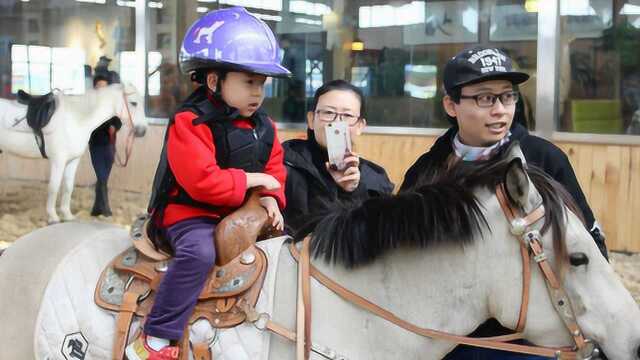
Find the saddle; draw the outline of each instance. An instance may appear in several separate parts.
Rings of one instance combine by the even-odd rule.
[[[180,342],[181,352],[181,359],[188,359],[189,347],[189,326],[202,318],[209,322],[213,328],[227,328],[236,326],[244,322],[247,316],[243,310],[245,303],[255,307],[266,274],[267,266],[267,258],[263,251],[254,245],[258,236],[267,230],[268,217],[265,210],[259,205],[259,193],[255,190],[242,207],[226,217],[217,225],[215,240],[217,255],[216,264],[209,275]],[[169,254],[156,250],[144,231],[148,215],[137,217],[131,230],[132,247],[120,254],[103,270],[95,290],[94,297],[96,304],[102,308],[117,313],[113,356],[113,360],[121,360],[128,340],[130,327],[134,316],[146,317],[153,306],[156,291],[163,277],[171,258]],[[208,343],[196,343],[191,345],[195,360],[212,359]]]
[[[47,158],[42,129],[48,124],[56,109],[55,95],[51,92],[41,96],[33,96],[20,89],[17,94],[17,101],[22,104],[28,106],[26,117],[28,125],[33,129],[40,152],[43,158]]]

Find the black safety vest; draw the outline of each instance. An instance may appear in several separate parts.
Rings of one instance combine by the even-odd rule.
[[[252,129],[239,128],[233,125],[233,120],[240,116],[237,110],[224,105],[217,107],[208,99],[206,87],[201,86],[186,100],[176,113],[190,111],[199,116],[192,121],[194,125],[208,126],[211,130],[216,152],[216,160],[220,168],[237,168],[249,172],[263,172],[270,157],[275,137],[275,132],[268,116],[260,109],[254,113],[250,119],[256,127]],[[164,210],[169,203],[177,203],[215,211],[217,207],[211,204],[200,202],[190,197],[188,193],[176,182],[175,177],[168,164],[167,149],[168,128],[174,124],[175,119],[171,118],[166,131],[161,156],[154,179],[152,193],[148,209],[156,221],[162,220]],[[179,189],[177,195],[168,195],[175,188]],[[225,103],[219,98],[220,104]]]

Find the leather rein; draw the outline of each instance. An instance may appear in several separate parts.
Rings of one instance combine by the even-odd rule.
[[[402,319],[391,312],[375,304],[342,286],[322,273],[310,263],[309,238],[304,238],[300,252],[292,242],[289,247],[292,256],[299,262],[298,271],[297,327],[295,333],[270,320],[269,314],[257,312],[246,304],[244,309],[247,314],[247,321],[252,323],[260,330],[269,330],[296,343],[297,360],[308,360],[311,350],[328,359],[346,359],[332,350],[311,341],[311,306],[310,281],[312,277],[344,300],[356,306],[388,321],[410,332],[424,337],[477,347],[564,359],[574,359],[587,360],[597,358],[600,352],[596,343],[584,337],[578,325],[568,297],[553,271],[541,244],[539,231],[528,229],[544,217],[544,208],[542,204],[530,213],[520,217],[519,211],[510,204],[503,186],[499,185],[496,189],[496,194],[501,207],[511,226],[511,233],[519,239],[523,268],[522,298],[515,334],[500,336],[475,338],[457,335],[433,329],[423,328]],[[514,344],[508,341],[525,338],[523,332],[526,324],[529,298],[529,291],[531,276],[531,256],[538,265],[544,276],[551,300],[576,345],[572,348],[566,347],[548,347]]]
[[[133,123],[132,116],[130,111],[129,104],[126,94],[123,89],[123,97],[125,108],[127,112],[128,120],[128,124],[130,128],[126,138],[125,153],[125,157],[124,162],[120,157],[116,146],[116,162],[118,166],[122,167],[126,167],[131,156],[133,143],[135,139],[135,127]],[[142,107],[142,104],[137,105]]]

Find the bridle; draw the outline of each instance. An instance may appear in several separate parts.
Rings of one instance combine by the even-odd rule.
[[[424,337],[477,347],[564,359],[588,360],[598,358],[600,351],[596,343],[585,338],[578,324],[566,292],[558,280],[549,263],[540,241],[540,232],[529,227],[544,218],[545,212],[542,204],[528,214],[519,216],[520,212],[509,203],[504,186],[500,185],[496,189],[496,194],[501,207],[510,224],[512,234],[520,240],[520,247],[523,265],[523,276],[522,297],[516,329],[514,334],[502,336],[478,338],[467,337],[427,328],[422,328],[404,320],[357,294],[343,287],[322,273],[310,263],[309,237],[303,239],[301,251],[292,243],[289,247],[291,254],[299,263],[298,272],[297,329],[293,332],[270,320],[270,316],[265,313],[257,313],[255,309],[245,305],[244,309],[247,315],[247,321],[253,323],[258,329],[271,331],[296,343],[297,360],[308,360],[311,350],[328,359],[346,359],[332,350],[311,341],[311,311],[310,278],[312,277],[344,300],[413,333]],[[514,344],[507,342],[524,338],[523,332],[526,325],[531,274],[531,256],[538,265],[544,277],[553,305],[573,339],[575,346],[571,348],[567,347],[548,347]]]
[[[135,126],[134,126],[128,100],[124,88],[122,93],[125,107],[127,114],[129,129],[125,142],[125,158],[123,162],[116,148],[115,156],[117,165],[121,167],[126,167],[131,156],[133,143],[135,139]]]
[[[574,352],[577,359],[588,359],[597,358],[600,354],[600,350],[597,344],[593,341],[585,338],[583,333],[578,324],[569,297],[552,269],[541,243],[539,231],[530,229],[531,225],[544,218],[544,208],[541,203],[536,209],[522,217],[518,216],[519,211],[507,200],[506,192],[503,185],[498,185],[496,189],[496,195],[505,216],[509,220],[512,234],[521,240],[520,245],[523,267],[523,278],[522,299],[519,318],[515,333],[522,333],[526,324],[531,274],[530,267],[530,259],[531,255],[543,274],[551,302],[575,343]]]

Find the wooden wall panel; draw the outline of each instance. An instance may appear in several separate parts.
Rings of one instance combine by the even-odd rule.
[[[637,234],[640,234],[640,222],[635,218],[640,210],[640,147],[630,148],[629,180],[629,194],[628,199],[629,203],[625,204],[615,204],[620,208],[629,213],[629,221],[624,223],[625,232],[622,232],[627,236],[619,240],[625,245],[625,250],[634,251],[640,251],[640,239]]]
[[[640,221],[635,221],[635,214],[640,214],[640,146],[610,145],[560,142],[556,144],[566,153],[574,168],[579,181],[596,217],[603,227],[607,235],[607,243],[611,249],[626,251],[640,251]],[[355,148],[362,156],[383,166],[387,171],[392,181],[399,187],[406,169],[422,154],[430,147],[435,139],[434,136],[365,134],[356,141]],[[110,183],[111,188],[140,192],[149,192],[161,148],[164,131],[164,126],[151,126],[144,138],[136,140],[130,164],[125,168],[114,167]],[[46,160],[25,160],[3,153],[0,157],[0,178],[28,179],[45,181],[48,177],[48,165]],[[77,176],[77,184],[81,186],[91,185],[96,181],[88,154],[84,155]],[[303,138],[306,132],[298,130],[279,130],[279,136],[282,141],[293,138]]]

